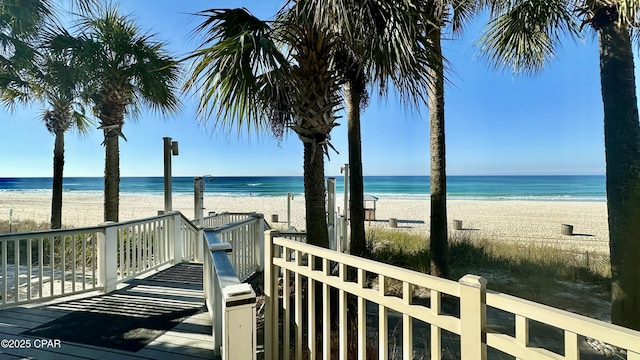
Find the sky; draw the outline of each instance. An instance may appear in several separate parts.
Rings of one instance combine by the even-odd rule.
[[[514,75],[505,71],[492,69],[480,55],[477,43],[483,23],[479,20],[469,24],[463,36],[443,40],[443,52],[450,66],[449,80],[445,90],[446,156],[448,175],[509,175],[604,174],[603,110],[600,89],[597,38],[587,38],[581,42],[567,39],[547,68],[536,76]],[[182,110],[177,114],[168,117],[144,110],[137,119],[126,118],[123,130],[128,140],[120,143],[121,176],[163,176],[163,137],[170,137],[179,143],[179,155],[172,158],[174,176],[298,176],[303,174],[302,143],[292,131],[281,142],[266,134],[246,134],[213,127],[215,120],[198,118],[196,114],[196,97],[184,94]],[[380,100],[373,95],[369,105],[362,114],[363,175],[429,175],[429,139],[428,110],[424,105],[417,111],[404,108],[395,96]],[[270,19],[282,4],[283,0],[228,1],[122,0],[120,12],[132,15],[141,29],[156,34],[157,38],[167,43],[167,49],[178,58],[196,49],[199,44],[191,33],[200,20],[191,14],[210,8],[245,7],[261,19]],[[39,119],[43,104],[35,104],[10,111],[0,108],[0,177],[52,177],[53,138]],[[103,176],[104,153],[101,131],[96,129],[84,136],[69,131],[65,138],[65,176]],[[348,162],[346,117],[343,113],[332,133],[332,143],[339,153],[331,152],[325,162],[326,176],[339,175],[341,166]]]

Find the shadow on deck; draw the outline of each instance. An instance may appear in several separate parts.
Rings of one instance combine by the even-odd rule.
[[[179,264],[163,271],[125,282],[121,288],[108,294],[77,296],[39,305],[24,305],[0,310],[0,338],[4,339],[0,353],[1,359],[116,359],[120,360],[149,359],[213,359],[213,346],[211,320],[203,304],[202,265]]]

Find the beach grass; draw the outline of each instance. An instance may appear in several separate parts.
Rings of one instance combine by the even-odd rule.
[[[469,273],[484,276],[488,281],[487,288],[559,308],[606,320],[608,309],[606,303],[610,297],[610,269],[608,256],[578,251],[567,251],[545,244],[483,240],[472,240],[463,236],[458,236],[449,242],[450,279],[455,281]],[[425,273],[429,273],[429,237],[395,230],[381,229],[369,229],[367,235],[372,259]],[[590,297],[592,301],[584,301],[585,297]]]
[[[0,220],[0,234],[14,232],[12,233],[23,232],[27,232],[47,230],[51,229],[50,223],[46,222],[39,222],[32,220],[24,220],[16,221]]]

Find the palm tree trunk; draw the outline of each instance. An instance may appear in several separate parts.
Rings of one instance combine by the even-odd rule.
[[[434,61],[434,67],[430,69],[431,81],[428,92],[430,121],[430,240],[430,271],[431,275],[442,277],[448,277],[448,255],[446,189],[445,135],[444,92],[444,68],[441,53],[441,30],[437,28],[429,35],[434,51],[439,54]]]
[[[119,137],[116,131],[109,130],[105,130],[105,163],[104,186],[104,222],[108,221],[119,222],[119,184],[120,180],[119,165]]]
[[[59,130],[55,132],[54,148],[53,167],[52,201],[51,210],[51,229],[60,229],[62,225],[62,212],[63,180],[64,158],[64,131]]]
[[[350,203],[349,207],[350,223],[350,254],[360,256],[366,255],[365,221],[364,200],[364,192],[361,141],[360,108],[362,93],[357,85],[353,86],[348,83],[345,87],[345,95],[347,111],[348,125],[348,135],[349,169]]]
[[[325,248],[329,247],[328,231],[326,218],[325,195],[326,190],[324,180],[324,155],[320,147],[304,141],[304,175],[305,203],[307,243]]]
[[[614,24],[607,24],[599,30],[600,52],[601,87],[604,109],[607,202],[610,239],[610,252],[612,279],[612,299],[611,318],[613,323],[638,330],[640,330],[640,291],[640,267],[637,262],[640,257],[640,128],[635,87],[633,53],[628,29]]]

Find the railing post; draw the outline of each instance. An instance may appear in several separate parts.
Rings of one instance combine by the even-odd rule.
[[[222,332],[224,337],[222,347],[222,360],[235,360],[256,359],[256,296],[250,284],[242,283],[225,287],[222,291],[223,295],[223,311]]]
[[[256,232],[254,235],[254,240],[255,264],[258,268],[258,271],[264,271],[264,248],[265,250],[264,241],[265,237],[264,236],[264,214],[257,214],[255,216],[258,222],[258,226],[256,226]]]
[[[112,226],[115,222],[106,222],[101,224],[104,228],[104,232],[98,232],[98,278],[105,294],[115,290],[117,285],[118,261],[117,242],[118,244],[118,231],[116,227]]]
[[[328,178],[327,181],[327,222],[329,230],[329,240],[330,248],[333,250],[341,251],[338,245],[336,234],[336,224],[335,201],[335,178]]]
[[[205,254],[208,254],[208,246],[203,226],[198,226],[198,232],[197,237],[193,246],[194,256],[194,261],[199,262],[203,262]]]
[[[487,281],[483,277],[467,274],[459,280],[460,287],[460,310],[461,332],[460,338],[461,346],[461,358],[467,360],[477,359],[478,360],[486,360],[487,356],[486,336],[485,332],[486,322],[486,285]]]
[[[182,248],[183,239],[182,238],[182,223],[181,213],[177,212],[173,214],[171,224],[172,222],[172,233],[171,231],[172,238],[170,242],[172,250],[172,259],[174,264],[180,263],[183,259]]]
[[[278,323],[277,316],[278,308],[277,273],[273,267],[273,238],[279,236],[279,231],[271,229],[264,232],[264,290],[265,312],[264,346],[265,350],[265,360],[273,360],[278,358]]]

